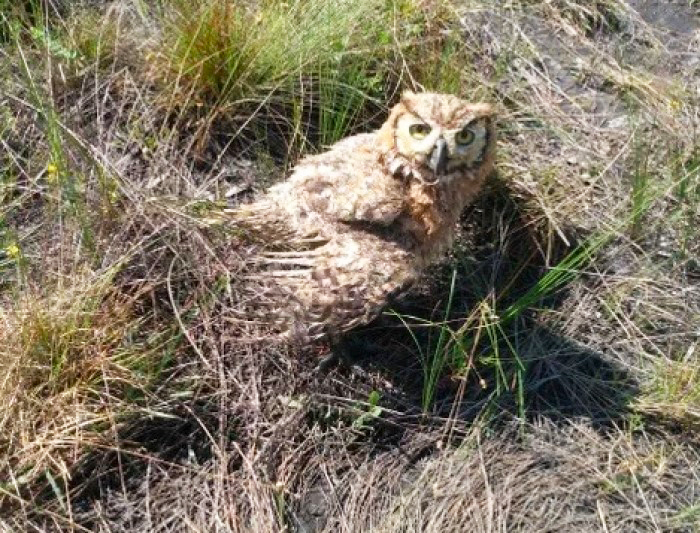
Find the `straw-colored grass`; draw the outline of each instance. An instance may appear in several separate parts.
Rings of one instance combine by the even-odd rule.
[[[363,1],[295,0],[289,2],[214,0],[55,2],[0,2],[0,531],[693,531],[699,527],[700,407],[700,114],[695,3],[670,3],[665,17],[633,1]],[[217,311],[226,287],[221,251],[240,241],[235,229],[210,224],[218,210],[279,181],[300,155],[377,126],[403,88],[449,91],[500,107],[498,170],[482,197],[464,213],[457,244],[404,301],[350,339],[357,348],[355,368],[337,368],[322,379],[312,370],[328,346],[288,346],[272,340],[258,326],[227,323]]]

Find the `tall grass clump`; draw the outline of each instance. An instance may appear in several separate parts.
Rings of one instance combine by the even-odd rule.
[[[301,106],[296,118],[322,130],[322,142],[332,142],[343,136],[356,122],[368,101],[382,94],[388,76],[386,58],[391,41],[389,12],[384,1],[370,0],[333,2],[328,0],[296,0],[285,3],[266,1],[255,4],[217,0],[177,1],[165,12],[162,44],[154,57],[159,75],[169,88],[169,103],[176,107],[195,108],[206,105],[211,118],[223,115],[247,123],[254,120],[262,108],[282,123],[289,122],[290,111]],[[299,124],[286,124],[292,129]]]

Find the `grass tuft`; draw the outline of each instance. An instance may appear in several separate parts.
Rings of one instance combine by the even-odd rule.
[[[272,111],[282,127],[308,135],[308,128],[318,132],[320,143],[331,143],[343,136],[365,118],[363,111],[367,101],[380,96],[390,81],[387,58],[391,50],[390,20],[386,2],[374,0],[332,2],[325,0],[296,0],[288,3],[268,2],[247,5],[228,2],[199,0],[194,2],[176,1],[164,15],[164,38],[152,55],[155,71],[164,84],[169,106],[194,109],[205,107],[208,121],[223,117],[244,124]],[[296,107],[300,110],[293,124],[286,124],[288,112]]]

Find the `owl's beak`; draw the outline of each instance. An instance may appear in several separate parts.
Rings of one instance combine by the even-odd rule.
[[[436,142],[429,159],[429,167],[434,171],[436,175],[440,176],[446,174],[449,153],[448,152],[448,147],[447,143],[443,138],[439,138]]]

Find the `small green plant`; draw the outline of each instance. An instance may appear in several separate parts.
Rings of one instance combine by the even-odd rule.
[[[698,365],[698,355],[695,348],[691,347],[686,354],[681,355],[682,360],[667,360],[660,364],[652,375],[652,381],[648,384],[646,394],[646,402],[650,405],[661,405],[664,411],[675,412],[679,419],[689,420],[694,419],[697,424],[700,414],[700,373]]]
[[[637,238],[641,232],[644,216],[649,207],[652,196],[652,192],[650,189],[651,179],[648,162],[648,152],[641,144],[635,148],[635,158],[632,176],[631,201],[631,231],[633,238]]]
[[[493,368],[494,380],[494,390],[493,394],[496,398],[505,392],[516,392],[516,404],[521,420],[525,414],[525,382],[526,366],[519,356],[517,351],[509,339],[509,336],[504,329],[505,325],[495,312],[484,302],[482,306],[480,326],[485,330],[488,349],[479,359],[479,364],[484,366]]]
[[[422,409],[427,413],[431,408],[435,399],[437,385],[445,369],[450,365],[464,379],[476,366],[485,369],[490,369],[493,375],[492,399],[496,399],[506,392],[515,394],[517,408],[522,418],[526,408],[526,385],[527,362],[521,358],[516,346],[511,340],[518,335],[518,320],[528,310],[535,309],[539,303],[576,279],[599,250],[615,236],[615,230],[609,230],[593,236],[586,240],[546,273],[527,291],[499,313],[496,307],[500,299],[508,295],[505,291],[492,302],[482,301],[477,310],[464,320],[458,329],[452,328],[450,318],[454,303],[457,275],[457,269],[453,271],[443,319],[438,323],[397,315],[409,332],[417,349],[423,372]],[[434,344],[430,341],[426,350],[409,324],[408,319],[419,321],[421,327],[437,329],[437,340]],[[480,377],[481,388],[486,388],[486,382]]]
[[[689,530],[696,530],[700,525],[700,503],[689,505],[678,511],[671,519],[672,524],[680,529],[689,528]]]
[[[53,57],[67,61],[75,61],[78,57],[78,53],[74,48],[69,48],[60,40],[55,36],[51,34],[48,28],[30,27],[30,33],[33,39]]]
[[[449,359],[449,348],[453,339],[453,332],[450,326],[449,319],[452,308],[457,272],[455,269],[452,274],[450,289],[444,312],[444,320],[438,323],[417,319],[413,317],[406,317],[394,312],[389,313],[399,318],[408,331],[418,352],[423,374],[423,383],[421,405],[424,413],[428,413],[433,404],[437,388],[438,382]],[[432,336],[428,346],[424,351],[422,344],[409,324],[408,319],[417,320],[422,323],[420,326],[438,330],[438,339],[433,346],[432,342]]]
[[[693,246],[697,238],[697,227],[696,218],[700,210],[700,150],[696,149],[687,157],[678,156],[674,163],[673,177],[675,185],[675,194],[679,202],[675,215],[680,219],[679,244],[678,255],[681,260],[690,259],[696,262],[700,261],[700,256],[696,258],[691,257]]]
[[[373,390],[368,397],[366,410],[355,419],[352,423],[352,427],[355,429],[362,430],[369,426],[372,421],[380,417],[383,411],[381,407],[378,405],[381,395],[378,391]]]
[[[372,74],[371,63],[373,59],[366,57],[360,60],[353,58],[343,57],[339,54],[338,63],[329,65],[320,71],[317,84],[319,96],[319,119],[318,130],[320,134],[320,145],[329,146],[347,135],[362,117],[364,108],[369,99],[379,96],[383,87],[383,81],[378,73]],[[350,66],[345,66],[343,62],[349,62]]]

